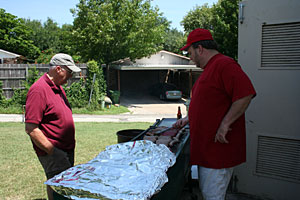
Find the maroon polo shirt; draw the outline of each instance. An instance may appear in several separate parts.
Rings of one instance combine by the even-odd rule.
[[[189,112],[190,133],[191,141],[190,148],[191,160],[191,164],[196,165],[200,165],[204,167],[219,169],[232,167],[246,161],[246,143],[245,118],[244,114],[229,127],[233,130],[228,132],[226,139],[230,142],[227,144],[223,144],[219,142],[214,142],[215,136],[219,127],[221,122],[233,103],[237,100],[252,94],[256,95],[253,85],[247,76],[242,70],[240,66],[232,59],[221,54],[217,54],[209,60],[203,72],[194,85],[192,91],[192,98],[190,103]]]
[[[75,131],[71,108],[64,91],[62,87],[56,85],[48,78],[47,74],[45,74],[32,85],[28,92],[26,101],[26,105],[25,122],[30,123],[38,124],[39,128],[52,144],[56,147],[63,150],[67,151],[74,150],[75,146]],[[33,146],[38,156],[43,155],[47,153],[40,149],[33,143]]]

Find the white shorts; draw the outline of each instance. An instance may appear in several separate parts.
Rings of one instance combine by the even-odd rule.
[[[198,166],[198,172],[199,186],[202,193],[204,199],[207,200],[225,200],[226,191],[231,178],[233,172],[233,168],[214,169]]]

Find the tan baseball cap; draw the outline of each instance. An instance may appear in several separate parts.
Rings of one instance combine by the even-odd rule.
[[[50,66],[64,66],[68,67],[71,71],[76,72],[80,72],[81,70],[80,68],[76,66],[71,56],[67,54],[61,53],[59,53],[55,55],[51,58],[49,65],[50,63]]]

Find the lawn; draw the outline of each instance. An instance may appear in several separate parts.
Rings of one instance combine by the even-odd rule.
[[[13,200],[46,199],[46,194],[44,182],[46,179],[42,168],[35,154],[29,137],[25,132],[23,123],[0,123],[0,139],[1,143],[0,150],[0,199]],[[117,143],[117,139],[116,132],[125,129],[147,129],[152,123],[75,123],[76,133],[76,138],[75,165],[87,162],[104,150],[106,146]]]
[[[105,115],[112,115],[119,114],[123,113],[130,112],[125,106],[117,106],[113,105],[109,108],[105,108],[101,110],[93,110],[85,108],[72,108],[72,113],[75,114],[86,114]],[[0,113],[3,114],[21,114],[24,112],[24,108],[21,107],[23,106],[11,106],[7,108],[0,106]]]

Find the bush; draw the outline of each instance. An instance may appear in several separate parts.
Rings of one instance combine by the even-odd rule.
[[[1,88],[0,93],[1,91],[0,99],[1,103],[1,107],[5,107],[4,108],[11,106],[20,106],[25,105],[26,101],[26,97],[29,89],[34,82],[40,78],[39,71],[38,71],[35,66],[30,66],[29,70],[28,71],[28,75],[25,81],[22,81],[22,87],[23,85],[24,89],[19,89],[21,88],[15,89],[13,90],[13,94],[12,98],[8,99],[7,100],[3,94],[2,83],[2,81],[0,86]]]
[[[86,81],[83,77],[78,81],[72,83],[70,87],[64,86],[65,93],[72,108],[86,108],[92,110],[101,110],[101,102],[106,95],[106,82],[104,78],[103,70],[98,65],[96,61],[91,61],[87,63],[88,71],[87,77]],[[22,84],[25,89],[15,89],[13,97],[10,99],[6,99],[4,95],[3,96],[2,82],[0,82],[0,102],[2,108],[13,107],[22,107],[26,102],[26,98],[28,91],[33,83],[37,81],[40,77],[39,72],[35,66],[30,66],[28,71],[29,73],[26,79]],[[89,100],[90,96],[92,98],[89,105]],[[95,73],[95,81],[92,80]]]
[[[3,93],[3,83],[4,82],[0,81],[0,104],[3,105],[6,99]]]
[[[92,109],[101,109],[101,102],[104,98],[106,95],[106,80],[105,82],[103,71],[101,67],[99,67],[96,61],[92,60],[87,63],[88,72],[87,77],[87,82],[86,86],[89,96],[89,107]],[[94,78],[95,75],[95,80]]]
[[[38,63],[48,64],[49,63],[51,59],[55,54],[54,50],[50,48],[51,49],[48,49],[44,51],[42,51],[40,55],[36,60],[35,62]]]
[[[64,89],[66,93],[67,98],[72,108],[81,108],[85,107],[88,103],[88,93],[85,87],[85,81],[83,77],[77,82],[73,82],[70,87],[64,87]]]
[[[86,80],[83,78],[80,79],[80,81],[72,83],[73,84],[69,87],[64,87],[68,99],[73,109],[74,108],[85,108],[92,111],[93,110],[98,110],[102,109],[101,106],[101,102],[104,98],[106,95],[106,80],[105,82],[103,71],[101,67],[99,67],[96,61],[92,60],[87,63],[88,72]],[[95,76],[95,80],[93,80],[94,78],[94,74]]]

